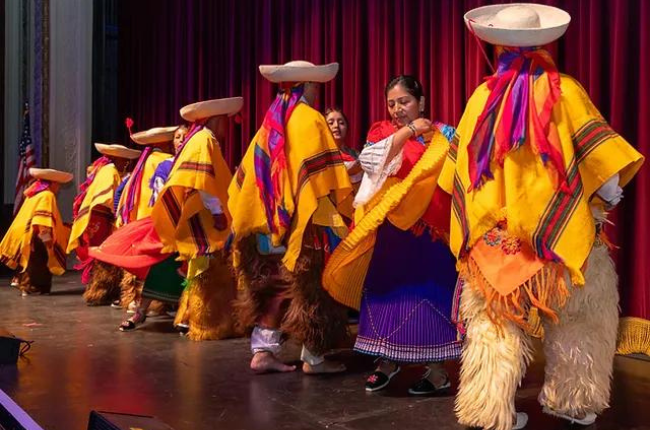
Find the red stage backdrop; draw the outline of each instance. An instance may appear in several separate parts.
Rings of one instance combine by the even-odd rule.
[[[244,96],[243,124],[232,126],[228,141],[224,143],[226,158],[233,167],[237,165],[274,95],[274,89],[258,72],[258,65],[281,63],[297,59],[321,63],[338,61],[341,71],[334,81],[324,86],[320,107],[341,106],[350,121],[349,145],[359,147],[370,123],[386,116],[383,89],[390,78],[401,73],[414,74],[424,83],[430,116],[450,124],[458,122],[468,97],[489,71],[474,39],[464,27],[463,14],[474,7],[499,2],[474,0],[189,0],[122,0],[119,5],[119,111],[122,117],[133,116],[137,129],[179,123],[178,109],[187,103],[217,97]],[[588,91],[596,105],[614,128],[645,154],[650,154],[650,11],[650,0],[556,0],[542,2],[566,9],[573,18],[565,37],[550,47],[561,71],[576,77]],[[650,231],[647,220],[650,216],[650,181],[645,166],[634,183],[626,189],[626,198],[614,216],[617,226],[613,234],[615,242],[622,247],[617,257],[621,280],[623,314],[650,319]]]

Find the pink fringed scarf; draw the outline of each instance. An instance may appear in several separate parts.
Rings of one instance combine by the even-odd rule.
[[[24,192],[25,197],[32,197],[37,194],[45,190],[50,188],[51,182],[46,180],[41,179],[37,179],[34,183],[29,186]]]
[[[562,189],[566,189],[566,173],[559,140],[554,133],[549,132],[552,109],[561,96],[559,73],[549,53],[542,49],[506,48],[499,56],[497,72],[486,80],[490,93],[484,109],[477,121],[474,133],[468,146],[470,183],[468,191],[480,188],[485,181],[494,179],[489,165],[493,161],[502,166],[507,153],[518,149],[528,141],[533,147],[533,151],[541,156],[544,164],[550,163],[556,173],[558,186]],[[535,85],[536,80],[547,79],[547,85]],[[536,106],[541,106],[539,112]]]
[[[73,202],[73,220],[77,218],[82,203],[87,193],[88,188],[93,181],[98,171],[104,166],[111,163],[109,158],[105,156],[101,156],[101,157],[94,161],[91,165],[89,169],[90,170],[85,181],[79,186],[79,192],[75,198]]]
[[[265,209],[268,227],[271,233],[277,234],[287,229],[291,222],[291,216],[284,206],[283,197],[286,193],[282,186],[287,164],[285,149],[285,126],[293,111],[300,101],[304,92],[304,84],[283,83],[274,101],[266,113],[259,138],[255,143],[254,161],[256,180],[262,202]]]

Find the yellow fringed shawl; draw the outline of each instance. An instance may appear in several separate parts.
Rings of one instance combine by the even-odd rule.
[[[227,189],[232,176],[231,172],[222,155],[219,144],[214,135],[209,129],[204,128],[189,139],[176,160],[167,181],[155,203],[151,214],[155,228],[163,244],[162,253],[178,252],[182,260],[189,260],[196,257],[213,253],[222,248],[229,234],[229,228],[220,231],[215,228],[212,215],[203,203],[199,191],[203,191],[220,200],[229,225],[231,218],[226,206],[228,199]]]
[[[560,193],[547,168],[527,144],[508,154],[502,168],[495,163],[491,167],[494,177],[477,190],[467,193],[469,183],[467,146],[478,118],[490,92],[484,83],[471,96],[462,118],[439,180],[440,187],[452,195],[452,218],[450,236],[450,248],[459,259],[488,231],[507,218],[508,233],[519,238],[540,256],[539,243],[545,243],[569,270],[574,284],[583,285],[584,279],[581,269],[595,241],[595,224],[589,206],[590,197],[610,178],[619,172],[621,187],[629,182],[641,166],[644,158],[606,123],[578,82],[569,76],[561,75],[562,96],[552,111],[552,121],[556,124],[561,144],[571,194]]]
[[[149,205],[153,192],[150,186],[150,180],[159,164],[164,161],[172,158],[172,155],[159,150],[155,150],[150,153],[145,162],[140,184],[133,184],[134,177],[132,174],[129,178],[120,197],[118,208],[125,204],[129,189],[134,186],[140,186],[139,200],[134,208],[129,215],[129,222],[139,220],[147,217],[151,215],[153,207]],[[116,226],[120,227],[123,223],[119,215],[116,221]]]
[[[293,271],[302,246],[303,234],[319,204],[319,199],[330,196],[338,207],[351,192],[352,187],[338,148],[333,138],[325,120],[319,112],[304,103],[298,103],[286,125],[287,184],[284,189],[291,190],[293,198],[286,199],[288,213],[293,214],[291,227],[286,237],[273,237],[274,246],[285,243],[287,250],[283,258],[283,264],[288,270]],[[266,216],[259,194],[254,167],[254,157],[255,145],[250,145],[228,190],[229,198],[228,205],[233,218],[232,228],[235,242],[254,233],[270,234]],[[236,253],[233,259],[235,265],[239,264]],[[255,143],[257,136],[252,139]]]
[[[449,148],[449,143],[442,133],[436,129],[428,147],[409,173],[403,180],[393,177],[389,178],[374,198],[363,207],[358,208],[355,215],[356,223],[354,228],[332,254],[326,266],[323,276],[323,285],[333,298],[346,306],[359,309],[361,300],[363,285],[373,253],[377,230],[386,219],[401,230],[407,230],[416,224],[425,212],[436,188],[436,183]]]
[[[30,256],[32,239],[36,226],[52,228],[52,246],[47,246],[48,256],[48,268],[53,275],[61,275],[65,272],[66,264],[65,248],[68,242],[70,230],[62,221],[54,193],[49,190],[44,190],[25,200],[14,220],[0,244],[0,261],[12,269],[20,268],[23,273],[26,269]]]
[[[552,110],[552,120],[557,130],[567,174],[568,194],[559,190],[553,176],[528,143],[506,155],[503,167],[492,161],[491,167],[494,177],[480,188],[469,191],[468,152],[467,147],[489,94],[488,87],[484,83],[472,95],[461,120],[439,179],[440,186],[452,196],[452,213],[449,246],[458,259],[460,274],[490,302],[494,318],[502,316],[530,328],[526,321],[529,316],[526,301],[550,318],[556,318],[553,308],[561,305],[570,293],[564,282],[564,267],[568,270],[573,285],[585,285],[582,269],[596,239],[596,227],[589,203],[595,192],[610,178],[619,173],[621,186],[628,184],[643,163],[643,157],[607,124],[577,81],[567,75],[561,75],[561,97]],[[507,224],[507,240],[520,240],[523,248],[530,249],[535,258],[543,260],[543,268],[520,285],[493,285],[485,278],[486,273],[472,256],[476,244],[483,245],[488,242],[500,223]],[[543,253],[544,246],[556,255],[555,261],[544,260]]]
[[[100,168],[89,187],[79,210],[77,217],[74,221],[71,230],[69,243],[67,245],[67,253],[69,254],[79,246],[81,238],[88,226],[92,212],[96,208],[102,206],[107,207],[112,214],[113,208],[114,193],[121,181],[119,173],[114,164],[110,163]]]

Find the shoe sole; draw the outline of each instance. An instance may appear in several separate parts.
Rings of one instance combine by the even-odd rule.
[[[597,419],[597,415],[593,414],[593,418],[588,415],[583,419],[577,419],[553,410],[545,406],[543,408],[543,412],[547,414],[567,421],[571,423],[571,424],[575,424],[583,426],[588,426],[594,423]],[[591,419],[587,419],[588,416]]]
[[[425,392],[421,391],[417,391],[410,389],[408,391],[409,394],[418,396],[422,396],[436,394],[449,390],[451,388],[451,384],[449,381],[448,383],[442,386],[437,388],[433,391],[427,391]]]

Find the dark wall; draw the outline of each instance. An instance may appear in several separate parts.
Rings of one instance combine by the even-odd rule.
[[[93,142],[120,142],[124,135],[124,128],[123,121],[117,117],[117,61],[118,53],[117,0],[94,0],[93,11],[93,81],[92,132]],[[93,159],[98,156],[93,145]]]
[[[4,138],[4,84],[5,38],[4,24],[5,18],[5,0],[0,0],[0,23],[2,23],[2,29],[0,32],[0,166],[4,165],[4,149],[5,145]],[[3,174],[0,174],[0,233],[4,234],[8,227],[11,221],[12,206],[4,204],[4,183],[5,179]],[[9,270],[5,265],[0,265],[0,276],[9,274]],[[4,170],[2,166],[0,170]]]

